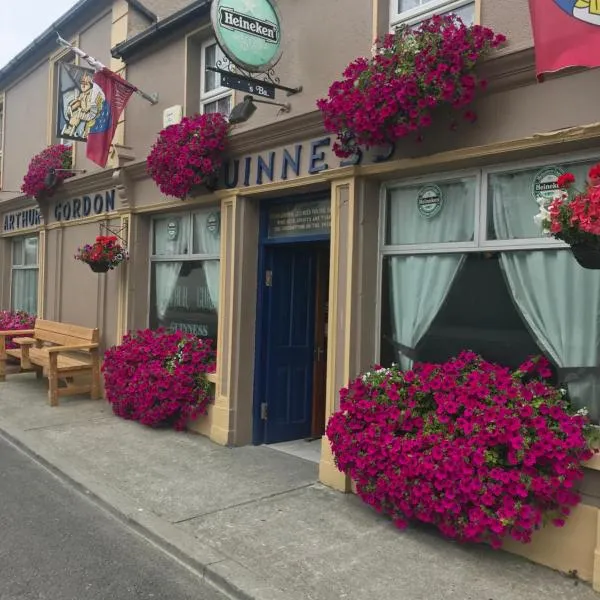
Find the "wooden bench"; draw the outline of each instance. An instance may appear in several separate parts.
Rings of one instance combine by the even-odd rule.
[[[86,393],[90,393],[92,399],[100,399],[100,377],[99,332],[97,328],[93,329],[63,323],[37,319],[33,330],[0,331],[0,381],[5,381],[7,358],[12,357],[20,360],[20,371],[35,371],[38,377],[48,377],[48,401],[51,406],[58,406],[60,397]],[[6,349],[6,338],[11,338],[18,348]]]

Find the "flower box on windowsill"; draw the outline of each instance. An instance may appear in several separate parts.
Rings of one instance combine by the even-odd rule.
[[[192,186],[189,193],[188,198],[192,198],[194,197],[201,196],[213,193],[217,188],[218,190],[219,175],[215,174],[202,184]]]
[[[600,248],[596,246],[592,246],[585,244],[573,244],[571,247],[571,252],[576,260],[583,268],[596,270],[600,269]]]

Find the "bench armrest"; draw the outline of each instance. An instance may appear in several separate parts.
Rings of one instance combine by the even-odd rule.
[[[12,342],[20,346],[30,346],[36,343],[38,341],[34,338],[28,337],[16,337],[12,339]]]
[[[63,352],[76,351],[97,349],[99,345],[97,344],[76,344],[78,345],[64,346],[53,346],[45,348],[45,349],[49,354],[53,354]]]
[[[35,330],[3,330],[5,331],[0,331],[0,337],[7,337],[17,335],[24,336],[29,335],[33,335],[35,332]]]

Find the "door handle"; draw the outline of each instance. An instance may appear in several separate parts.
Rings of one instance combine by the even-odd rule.
[[[324,349],[322,347],[318,346],[319,347],[315,347],[314,352],[316,362],[320,362],[322,357],[324,353]]]

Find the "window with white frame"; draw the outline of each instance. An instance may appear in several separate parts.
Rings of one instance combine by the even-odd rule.
[[[154,329],[161,327],[171,330],[179,330],[201,337],[216,339],[218,328],[218,317],[220,274],[220,211],[216,208],[186,213],[182,213],[159,217],[153,220],[152,235],[150,290],[150,327]]]
[[[221,75],[207,68],[210,67],[218,67],[218,64],[222,64],[224,57],[222,50],[215,40],[211,40],[202,44],[201,48],[202,56],[201,67],[202,71],[201,78],[201,84],[200,103],[201,113],[214,113],[218,112],[226,116],[230,114],[232,106],[232,98],[233,94],[231,90],[221,85]]]
[[[24,311],[33,315],[37,314],[38,294],[38,235],[13,238],[11,242],[12,249],[11,290],[11,309],[15,311]]]
[[[381,364],[398,363],[404,368],[410,368],[414,361],[438,362],[446,360],[466,349],[476,351],[487,359],[514,368],[531,355],[544,353],[554,366],[555,382],[565,386],[575,407],[588,409],[594,422],[600,422],[600,281],[596,271],[581,268],[563,242],[543,236],[533,218],[539,209],[535,196],[554,185],[558,173],[569,170],[582,182],[590,166],[597,163],[583,156],[579,159],[559,158],[550,163],[524,164],[447,174],[385,186],[382,198],[381,216],[380,359]]]
[[[404,24],[409,25],[414,25],[432,16],[452,13],[458,16],[467,24],[473,24],[475,17],[475,0],[390,0],[390,24],[392,29]]]

